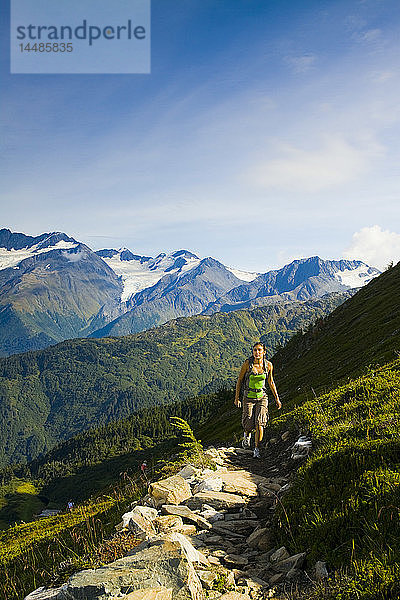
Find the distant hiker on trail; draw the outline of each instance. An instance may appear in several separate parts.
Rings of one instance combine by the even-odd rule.
[[[140,470],[146,481],[148,480],[147,475],[147,463],[148,462],[144,461],[143,462],[140,466]]]
[[[278,394],[273,377],[273,366],[271,362],[266,359],[266,348],[263,343],[259,342],[254,344],[252,351],[252,356],[244,362],[241,368],[236,386],[236,390],[234,403],[239,409],[242,405],[242,424],[244,431],[244,435],[242,443],[243,448],[250,448],[251,433],[255,428],[255,446],[253,454],[254,458],[260,458],[260,452],[259,447],[263,437],[263,433],[269,417],[268,412],[268,400],[266,390],[266,380],[274,396],[278,409],[282,407]]]
[[[67,508],[68,512],[71,512],[74,506],[74,504],[72,500],[69,500],[67,504]]]

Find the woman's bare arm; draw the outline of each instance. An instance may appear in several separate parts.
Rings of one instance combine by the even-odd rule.
[[[241,384],[249,366],[249,363],[247,359],[246,359],[241,368],[238,378],[236,386],[235,398],[234,402],[235,406],[239,407],[240,408],[241,407],[240,392]]]
[[[278,409],[280,409],[282,405],[280,401],[279,397],[273,377],[273,367],[272,363],[268,361],[268,368],[269,366],[268,375],[268,383],[270,388],[273,393]]]

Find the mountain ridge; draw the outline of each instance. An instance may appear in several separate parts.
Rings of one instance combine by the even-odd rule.
[[[181,249],[170,254],[160,253],[155,258],[136,254],[125,248],[93,251],[87,246],[61,232],[45,233],[36,237],[1,229],[0,234],[0,356],[43,348],[66,339],[87,336],[97,337],[127,335],[157,326],[177,317],[204,313],[225,312],[271,304],[275,302],[319,297],[329,292],[352,289],[379,271],[355,261],[325,261],[317,257],[296,260],[282,268],[262,274],[246,272],[228,267],[213,257],[200,258],[188,250]]]

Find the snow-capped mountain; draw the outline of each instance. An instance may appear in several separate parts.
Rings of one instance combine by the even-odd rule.
[[[188,250],[181,250],[168,254],[162,253],[154,257],[137,255],[127,248],[94,250],[61,232],[46,233],[35,237],[0,229],[0,355],[45,347],[64,339],[85,336],[123,335],[154,327],[176,317],[247,308],[282,300],[305,300],[332,292],[343,291],[362,286],[379,274],[378,270],[359,261],[328,261],[315,257],[295,261],[279,269],[260,274],[227,267],[213,258],[200,258]]]
[[[250,281],[241,280],[229,269],[214,259],[208,258],[201,261],[196,257],[198,264],[188,264],[184,273],[175,267],[164,273],[152,287],[145,288],[130,298],[127,304],[127,312],[91,335],[95,337],[132,334],[156,326],[179,316],[187,316],[200,313],[209,314],[259,306],[285,300],[305,300],[334,292],[342,292],[363,285],[379,274],[378,270],[370,267],[359,261],[328,261],[315,257],[307,259],[296,260],[280,269],[256,276],[256,274],[244,274]],[[174,265],[171,259],[165,264]]]
[[[0,231],[0,270],[11,268],[17,269],[19,264],[26,259],[55,250],[71,250],[78,247],[79,243],[73,239],[60,232],[56,232],[49,234],[43,234],[37,237],[33,237],[18,233],[14,234],[5,228]]]
[[[122,302],[127,302],[137,293],[156,284],[167,274],[176,275],[177,279],[200,264],[201,260],[198,256],[186,250],[180,250],[170,254],[161,253],[154,258],[146,256],[142,256],[134,254],[127,248],[122,248],[118,250],[112,249],[103,249],[96,252],[122,280],[124,288],[121,299]],[[242,281],[251,281],[261,274],[258,273],[248,272],[237,269],[226,267],[235,277]]]
[[[60,232],[48,233],[33,237],[3,229],[0,232],[0,355],[43,348],[67,338],[82,337],[118,316],[121,310],[120,301],[122,290],[121,281],[111,268],[87,246]]]
[[[346,268],[342,270],[338,270],[334,273],[334,277],[343,285],[347,286],[350,288],[358,288],[368,283],[375,277],[380,274],[379,270],[373,267],[369,267],[365,264],[359,261],[350,261],[354,264],[354,268]]]
[[[221,311],[228,311],[257,306],[279,299],[288,300],[306,300],[312,297],[321,297],[327,293],[340,292],[355,288],[361,287],[380,274],[379,270],[359,261],[344,260],[336,261],[324,260],[316,256],[309,258],[296,260],[280,269],[270,271],[261,275],[250,282],[238,286],[231,290],[207,307],[204,314],[210,314]]]
[[[201,260],[195,255],[185,250],[181,250],[168,255],[163,252],[154,258],[145,256],[136,255],[126,248],[122,248],[118,250],[107,249],[101,250],[96,252],[121,279],[124,287],[121,298],[121,302],[127,302],[137,293],[156,284],[165,274],[172,274],[180,276],[198,265]]]
[[[226,267],[227,269],[239,279],[243,281],[250,282],[257,278],[260,274],[261,273],[254,272],[250,272],[237,269],[230,267]]]
[[[100,330],[93,333],[91,337],[102,337],[110,335],[125,335],[138,332],[164,323],[174,318],[199,314],[210,304],[227,291],[242,283],[236,276],[221,263],[212,258],[205,258],[194,264],[195,258],[178,269],[175,267],[165,274],[152,286],[142,290],[129,299],[127,304],[129,309],[126,313]]]

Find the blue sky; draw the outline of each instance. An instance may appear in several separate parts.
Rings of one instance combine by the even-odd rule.
[[[294,258],[318,254],[324,258],[359,258],[382,268],[390,260],[400,261],[399,187],[400,171],[400,119],[399,44],[400,6],[397,0],[294,1],[220,0],[152,0],[152,69],[150,75],[10,75],[8,43],[9,19],[4,3],[1,18],[1,93],[2,159],[1,226],[33,235],[59,229],[94,248],[126,246],[138,253],[151,255],[184,247],[202,256],[212,255],[230,266],[260,271],[285,264]]]

